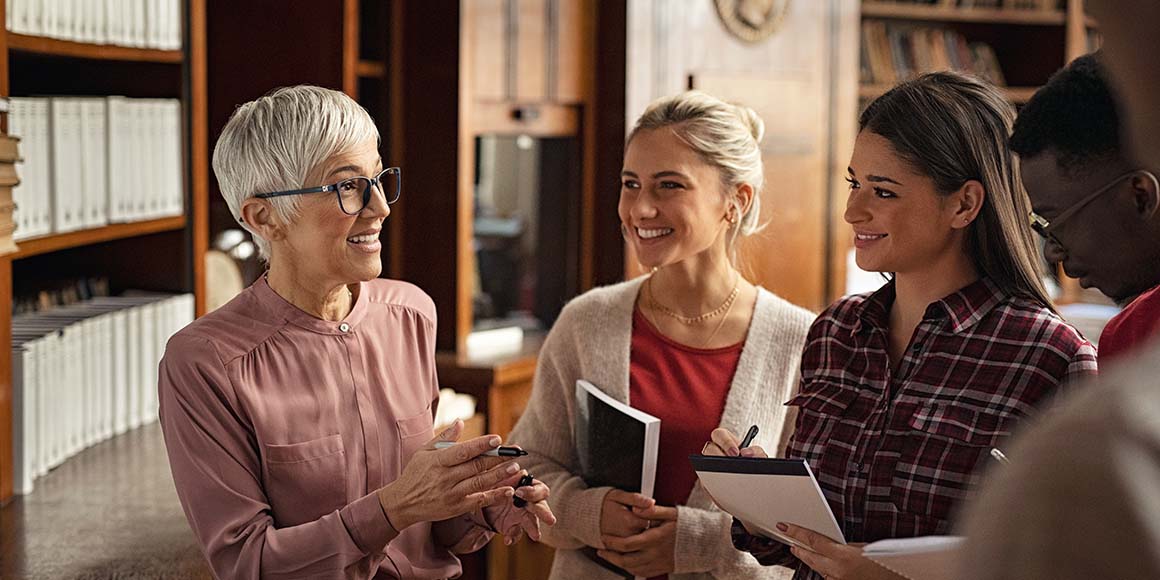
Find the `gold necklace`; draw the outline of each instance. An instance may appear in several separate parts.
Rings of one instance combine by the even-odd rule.
[[[730,302],[729,306],[714,330],[700,346],[701,349],[706,349],[713,339],[719,332],[727,320],[733,304],[733,302]]]
[[[655,298],[653,291],[653,284],[651,275],[648,281],[648,292],[650,304],[654,310],[673,318],[686,325],[692,325],[697,324],[715,317],[729,310],[739,293],[739,287],[740,275],[738,273],[734,287],[723,303],[716,308],[708,312],[692,317],[685,316],[659,303]]]

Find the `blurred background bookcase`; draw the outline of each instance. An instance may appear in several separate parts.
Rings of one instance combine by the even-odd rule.
[[[207,244],[207,184],[204,0],[184,0],[180,5],[182,49],[166,50],[94,44],[0,31],[0,97],[122,95],[127,97],[180,99],[184,213],[180,216],[121,223],[22,240],[16,252],[0,257],[0,304],[7,305],[0,309],[0,504],[13,497],[12,384],[12,307],[14,296],[38,290],[42,285],[83,276],[107,277],[112,294],[128,288],[194,294],[196,314],[204,313],[204,282],[203,257]]]
[[[897,82],[917,73],[940,68],[965,68],[989,78],[989,69],[999,68],[998,81],[1005,85],[1005,91],[1012,103],[1023,104],[1056,71],[1075,58],[1099,48],[1094,21],[1083,11],[1083,0],[862,0],[861,77],[858,96],[868,100],[880,95],[893,85],[889,75],[876,74],[891,69]],[[961,39],[974,48],[984,47],[974,52],[974,58],[986,61],[981,66],[951,67],[944,65],[949,55],[957,64],[969,59],[956,58],[955,38]]]

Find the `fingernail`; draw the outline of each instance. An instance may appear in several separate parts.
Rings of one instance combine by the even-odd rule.
[[[731,446],[728,450],[728,454],[731,456],[738,456],[740,453],[739,449],[735,446]]]
[[[516,463],[512,463],[507,467],[505,471],[510,475],[514,475],[520,471],[520,466]]]
[[[745,449],[740,450],[740,455],[744,457],[753,457],[755,452],[751,449],[747,448]]]
[[[494,436],[490,438],[488,442],[491,447],[499,447],[502,441],[498,436]]]
[[[777,527],[778,531],[784,532],[788,532],[788,526],[785,524],[780,522],[776,524],[776,529]]]

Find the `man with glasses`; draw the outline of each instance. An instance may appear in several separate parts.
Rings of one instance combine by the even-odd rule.
[[[1156,175],[1133,164],[1120,142],[1119,116],[1106,71],[1095,55],[1086,55],[1054,75],[1026,104],[1015,123],[1011,146],[1020,158],[1022,179],[1034,207],[1029,218],[1031,227],[1044,238],[1044,255],[1050,263],[1061,263],[1066,274],[1079,280],[1082,287],[1094,287],[1126,308],[1108,323],[1098,343],[1101,363],[1149,339],[1160,326],[1160,214],[1160,187]]]
[[[1086,580],[1096,578],[1147,580],[1160,579],[1160,427],[1160,335],[1111,365],[1105,366],[1107,332],[1100,346],[1100,377],[1093,383],[1079,387],[1034,426],[1003,448],[1012,463],[993,472],[974,503],[964,513],[960,530],[969,537],[959,556],[961,578],[976,580]],[[1160,158],[1160,70],[1155,60],[1160,51],[1160,36],[1155,34],[1155,23],[1160,21],[1160,3],[1155,0],[1088,0],[1085,4],[1097,20],[1106,43],[1106,65],[1111,75],[1100,74],[1096,85],[1073,75],[1068,85],[1080,101],[1090,90],[1106,91],[1106,79],[1111,79],[1124,99],[1121,115],[1130,121],[1123,126],[1134,153],[1149,164]],[[1140,224],[1123,222],[1152,214],[1133,204],[1156,207],[1147,195],[1137,195],[1137,177],[1126,178],[1060,224],[1054,207],[1037,207],[1070,260],[1073,228],[1091,228],[1104,241],[1108,258],[1134,240],[1141,271],[1156,276],[1156,238],[1122,231]],[[1076,105],[1037,114],[1046,123],[1089,116],[1088,123],[1067,125],[1083,139],[1099,135],[1093,128],[1098,119],[1115,129],[1116,119],[1106,120],[1106,108]],[[1141,294],[1119,317],[1123,323],[1145,328],[1156,325],[1156,289]],[[1121,223],[1089,215],[1130,201]]]

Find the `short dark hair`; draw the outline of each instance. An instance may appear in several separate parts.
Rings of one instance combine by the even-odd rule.
[[[1107,71],[1100,61],[1101,55],[1096,53],[1082,56],[1054,74],[1044,86],[1036,92],[1017,117],[1011,139],[1011,149],[1021,157],[1033,157],[1050,150],[1056,154],[1059,166],[1066,171],[1082,168],[1091,162],[1121,155],[1119,118],[1116,100]]]

